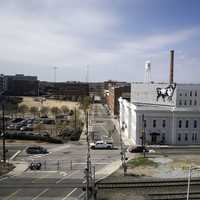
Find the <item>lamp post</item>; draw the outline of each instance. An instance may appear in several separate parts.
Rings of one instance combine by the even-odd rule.
[[[192,166],[192,164],[189,168],[188,177],[188,181],[187,194],[187,200],[189,200],[190,192],[190,186],[192,175],[192,171],[195,170],[199,171],[200,170],[200,166]]]
[[[141,136],[142,141],[142,145],[144,158],[145,158],[145,147],[146,139],[145,128],[146,124],[145,126],[144,114],[142,114],[142,138]]]
[[[6,162],[6,153],[5,140],[6,136],[5,138],[5,106],[3,102],[2,107],[2,135],[3,139],[2,137],[3,141],[3,161],[5,165]]]
[[[125,149],[123,147],[122,134],[122,130],[123,132],[125,128],[125,124],[126,123],[122,122],[122,126],[120,126],[120,122],[119,120],[120,132],[120,142],[121,152],[120,152],[122,164],[123,169],[124,173],[124,177],[126,175],[127,171],[127,159],[129,158],[127,158]]]

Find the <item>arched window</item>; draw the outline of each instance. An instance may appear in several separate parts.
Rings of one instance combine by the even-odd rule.
[[[163,120],[162,123],[162,127],[165,128],[166,126],[166,120]]]
[[[189,140],[188,139],[188,135],[189,134],[185,133],[185,141]]]
[[[197,128],[197,120],[194,120],[194,128]]]
[[[189,121],[187,119],[185,123],[185,128],[188,128],[189,126]]]
[[[179,120],[179,124],[178,125],[180,129],[182,126],[182,122],[183,121]]]

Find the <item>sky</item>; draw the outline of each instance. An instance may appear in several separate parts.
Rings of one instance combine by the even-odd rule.
[[[134,81],[144,81],[144,68],[146,60],[151,62],[151,80],[158,82],[166,82],[169,78],[170,49],[175,51],[174,81],[178,83],[200,83],[200,11],[200,0],[83,0],[0,0],[0,73],[5,74],[14,74],[37,75],[39,80],[54,81],[56,72],[56,81],[102,81],[110,79],[113,80],[133,82]]]

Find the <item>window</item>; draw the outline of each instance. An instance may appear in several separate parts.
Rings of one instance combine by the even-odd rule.
[[[185,96],[187,96],[187,93],[185,93]]]
[[[146,129],[147,125],[146,120],[144,120],[144,126]]]
[[[194,141],[195,135],[193,132],[192,137],[192,141]]]
[[[194,101],[194,105],[197,105],[197,101],[195,99]]]
[[[194,128],[197,128],[197,120],[194,120]]]
[[[197,133],[195,133],[195,141],[197,141]]]
[[[185,128],[188,128],[189,126],[189,121],[187,119],[185,123]]]
[[[163,120],[162,123],[162,127],[165,128],[166,126],[166,120]]]
[[[185,141],[189,140],[188,139],[188,135],[189,134],[185,133]]]
[[[183,121],[179,120],[179,128],[183,127],[182,126],[182,122]]]
[[[180,93],[180,96],[182,96],[182,93]]]
[[[192,105],[192,100],[190,100],[190,105]]]
[[[180,99],[179,101],[179,105],[182,105],[182,101]]]
[[[165,133],[163,133],[162,136],[162,141],[164,144],[165,140]]]
[[[156,125],[156,120],[153,120],[153,126],[155,129]]]
[[[192,96],[192,91],[190,91],[190,96]]]
[[[187,105],[187,101],[185,99],[184,104],[185,105]]]
[[[181,141],[181,134],[179,132],[178,137],[178,141]]]
[[[197,91],[195,91],[195,96],[197,96]]]

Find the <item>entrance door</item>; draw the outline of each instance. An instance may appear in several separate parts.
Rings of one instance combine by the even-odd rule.
[[[157,135],[155,135],[153,134],[151,138],[151,144],[154,144],[152,145],[157,144]]]

